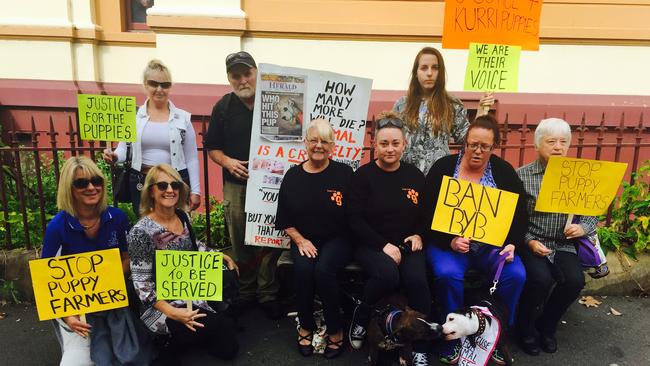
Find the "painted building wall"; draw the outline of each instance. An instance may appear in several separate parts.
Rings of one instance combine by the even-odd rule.
[[[175,82],[206,84],[227,84],[223,59],[230,52],[241,49],[251,52],[259,62],[318,69],[372,78],[374,90],[402,90],[406,88],[413,56],[425,45],[440,47],[444,5],[443,1],[419,1],[347,0],[329,1],[267,0],[227,1],[193,0],[189,1],[157,0],[149,11],[148,24],[153,31],[147,33],[126,31],[123,0],[42,0],[22,1],[0,0],[0,56],[0,79],[76,80],[115,83],[139,83],[142,68],[150,58],[160,58],[171,68]],[[520,71],[520,92],[625,95],[650,95],[650,74],[646,70],[650,57],[650,5],[647,0],[547,0],[542,8],[541,43],[539,52],[522,52]],[[462,91],[467,51],[444,49],[443,53],[448,69],[448,90]]]

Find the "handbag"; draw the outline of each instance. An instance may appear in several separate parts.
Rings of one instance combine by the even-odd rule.
[[[131,203],[130,184],[130,179],[129,179],[131,167],[132,155],[131,147],[131,143],[127,143],[127,154],[126,161],[122,164],[114,169],[115,183],[115,190],[114,195],[117,202],[127,203]]]
[[[584,236],[583,237],[575,238],[574,242],[579,260],[581,264],[584,268],[591,268],[600,266],[602,262],[599,252],[595,245],[591,241],[588,237]],[[579,222],[579,217],[575,216],[572,222],[575,224]]]

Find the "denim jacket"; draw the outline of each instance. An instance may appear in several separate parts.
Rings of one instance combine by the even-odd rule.
[[[168,123],[170,139],[171,166],[177,170],[182,170],[187,168],[183,148],[183,144],[186,138],[192,138],[186,135],[186,131],[189,129],[191,114],[177,107],[169,100],[170,115]],[[149,120],[149,116],[147,113],[147,106],[148,100],[138,109],[136,117],[136,140],[132,145],[132,160],[131,167],[136,170],[140,171],[142,163],[141,136]],[[126,144],[120,143],[116,151],[118,155],[118,162],[123,162],[126,158]]]

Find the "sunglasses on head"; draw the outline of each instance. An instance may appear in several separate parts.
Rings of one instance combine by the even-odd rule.
[[[237,57],[240,58],[248,58],[249,56],[246,52],[242,51],[240,51],[238,52],[232,53],[227,56],[226,58],[226,62],[230,62],[233,58]]]
[[[182,183],[178,181],[167,182],[165,181],[159,181],[161,182],[156,182],[154,185],[161,191],[166,191],[170,185],[173,191],[176,191],[181,189]]]
[[[104,182],[103,178],[99,176],[94,176],[89,179],[87,178],[80,178],[73,180],[72,185],[75,188],[80,189],[86,189],[91,182],[94,187],[99,187],[103,186]]]
[[[380,129],[388,127],[393,127],[401,129],[404,127],[402,120],[395,118],[383,118],[385,119],[380,119],[377,123],[377,129]]]
[[[168,82],[160,82],[153,80],[147,80],[147,85],[153,88],[158,88],[159,86],[163,89],[167,89],[171,87],[172,86],[172,82],[166,81]]]

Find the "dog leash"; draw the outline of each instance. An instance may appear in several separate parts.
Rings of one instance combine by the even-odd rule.
[[[507,254],[508,253],[504,253],[504,254],[498,256],[497,263],[497,269],[494,276],[493,280],[493,284],[491,288],[489,290],[490,295],[492,295],[496,291],[498,282],[500,277],[506,260]]]

